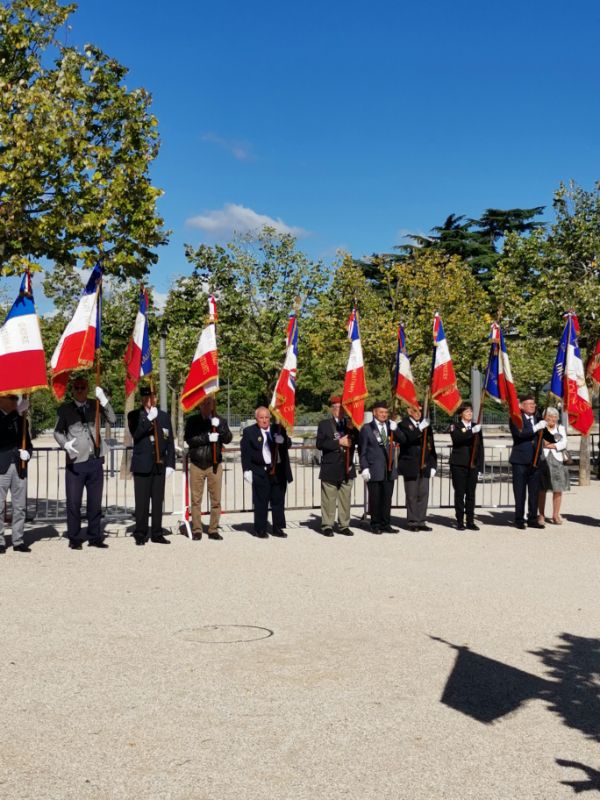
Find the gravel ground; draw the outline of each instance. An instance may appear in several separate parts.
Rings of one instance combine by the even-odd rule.
[[[3,623],[0,634],[1,733],[0,796],[3,800],[89,800],[144,798],[172,800],[370,799],[569,798],[578,790],[600,791],[600,615],[598,607],[600,533],[597,484],[565,495],[565,524],[521,533],[510,527],[508,512],[481,512],[481,532],[458,533],[450,527],[451,512],[434,512],[432,533],[373,536],[357,525],[354,538],[319,536],[311,511],[292,516],[286,540],[250,537],[248,516],[227,517],[222,542],[193,542],[174,534],[171,545],[136,546],[124,535],[112,536],[109,550],[70,551],[53,528],[30,529],[33,553],[0,555]],[[578,762],[586,771],[559,762]]]

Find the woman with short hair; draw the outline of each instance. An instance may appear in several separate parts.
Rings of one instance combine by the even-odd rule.
[[[547,426],[543,433],[543,456],[540,466],[540,489],[538,499],[538,506],[539,512],[538,521],[541,525],[545,523],[545,515],[546,493],[552,490],[552,524],[562,524],[563,520],[560,514],[563,492],[570,490],[570,480],[568,468],[564,462],[564,452],[568,446],[566,428],[559,423],[559,411],[553,407],[547,407],[544,416]]]

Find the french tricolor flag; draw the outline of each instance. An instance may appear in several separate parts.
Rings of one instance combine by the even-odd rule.
[[[218,357],[216,335],[217,308],[214,296],[210,296],[208,301],[209,307],[209,315],[208,324],[202,331],[187,378],[184,385],[181,400],[181,405],[184,411],[190,411],[198,405],[207,395],[216,393],[219,389],[219,378]]]
[[[136,388],[140,378],[153,372],[149,338],[147,314],[149,305],[149,300],[147,292],[143,287],[140,292],[140,301],[132,336],[129,342],[124,358],[126,370],[125,396],[129,397]]]
[[[565,314],[566,323],[560,340],[556,359],[552,375],[550,391],[556,396],[563,399],[564,406],[567,411],[570,425],[584,435],[588,434],[594,422],[593,413],[588,389],[586,384],[584,367],[579,348],[577,337],[580,330],[577,316],[571,311]]]
[[[434,319],[433,335],[434,347],[433,366],[431,384],[431,395],[434,402],[451,416],[461,403],[461,396],[458,390],[454,369],[440,315],[436,313]]]
[[[296,313],[292,312],[289,317],[286,343],[287,347],[285,361],[273,393],[270,409],[280,423],[284,425],[289,434],[293,432],[295,417],[295,402],[298,347],[298,327]]]
[[[71,370],[88,369],[93,366],[96,350],[101,346],[101,291],[102,269],[98,263],[92,272],[73,316],[62,335],[51,358],[52,388],[57,399],[63,400]]]
[[[350,351],[346,369],[342,398],[342,405],[356,427],[360,428],[364,421],[364,404],[368,395],[366,383],[363,356],[359,328],[357,308],[354,308],[348,321],[348,338],[350,342]]]
[[[34,304],[30,274],[26,273],[22,279],[19,293],[0,330],[0,395],[13,394],[28,394],[36,390],[48,387],[46,368],[46,360],[41,337],[39,323]]]
[[[412,372],[410,361],[407,353],[405,331],[401,323],[398,329],[398,338],[394,386],[394,391],[397,398],[413,408],[419,408]]]
[[[509,358],[501,328],[495,321],[491,327],[490,339],[491,343],[484,388],[488,395],[497,402],[507,404],[511,420],[518,429],[522,429],[522,417],[517,394],[513,379]]]

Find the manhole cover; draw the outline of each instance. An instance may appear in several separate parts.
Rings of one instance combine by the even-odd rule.
[[[196,628],[184,629],[179,631],[175,634],[177,637],[186,641],[214,644],[219,643],[237,643],[255,641],[268,638],[274,635],[274,631],[264,627],[240,625],[209,625]]]

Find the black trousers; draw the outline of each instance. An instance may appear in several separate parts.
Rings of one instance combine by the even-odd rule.
[[[101,509],[103,486],[103,459],[97,458],[84,462],[67,465],[65,481],[67,512],[67,534],[70,542],[79,543],[84,540],[81,530],[81,506],[84,487],[86,491],[86,502],[88,527],[87,531],[89,542],[100,542],[104,539],[101,529]]]
[[[454,503],[457,522],[463,525],[466,511],[466,522],[470,524],[474,523],[475,503],[475,499],[478,469],[455,465],[451,465],[451,473],[454,492]]]
[[[253,471],[252,492],[254,511],[254,528],[257,533],[266,532],[267,526],[269,504],[271,508],[273,527],[279,529],[286,528],[285,507],[285,495],[287,487],[287,482],[284,475],[277,474],[273,476],[267,470],[261,471]]]
[[[159,465],[149,473],[134,473],[135,521],[134,538],[139,539],[148,539],[148,522],[151,502],[152,506],[151,535],[160,535],[162,531],[162,519],[165,482],[165,474],[163,466]]]
[[[391,504],[395,481],[391,480],[374,481],[370,480],[367,484],[370,517],[372,527],[378,530],[391,525]]]
[[[540,485],[540,470],[529,465],[512,464],[513,489],[515,501],[515,523],[523,523],[525,520],[525,504],[527,496],[528,515],[527,518],[529,522],[536,521],[538,514],[538,496]]]

